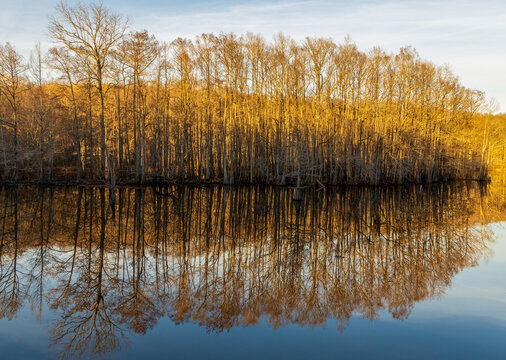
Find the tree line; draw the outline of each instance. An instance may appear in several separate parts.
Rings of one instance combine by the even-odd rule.
[[[130,31],[126,19],[100,4],[70,6],[61,2],[47,28],[54,46],[44,55],[38,45],[27,62],[9,42],[0,46],[0,175],[3,182],[26,180],[45,182],[63,181],[120,183],[191,182],[297,184],[371,184],[448,181],[454,179],[486,179],[488,175],[487,149],[484,142],[475,142],[462,132],[488,109],[483,92],[464,87],[450,70],[423,60],[413,48],[407,46],[394,55],[378,48],[363,53],[348,37],[340,45],[327,38],[312,38],[296,41],[280,33],[269,42],[259,35],[203,34],[192,40],[179,38],[169,43],[158,40],[146,31]]]

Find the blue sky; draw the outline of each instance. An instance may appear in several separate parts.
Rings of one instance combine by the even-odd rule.
[[[273,1],[231,0],[192,1],[132,0],[103,0],[104,4],[129,18],[132,29],[146,29],[162,40],[170,41],[177,37],[191,37],[206,32],[234,32],[240,34],[251,32],[261,34],[269,38],[278,32],[282,32],[296,39],[302,39],[306,36],[318,36],[331,37],[339,43],[348,33],[361,49],[367,50],[374,46],[379,46],[389,51],[396,51],[402,46],[413,45],[423,57],[441,65],[449,65],[460,78],[465,86],[485,91],[488,97],[496,98],[502,112],[506,112],[506,0],[442,0],[438,1],[402,0],[360,0],[356,1],[328,0]],[[0,43],[11,41],[26,57],[36,41],[41,41],[43,49],[48,47],[46,36],[47,21],[59,0],[0,0]],[[67,0],[70,4],[78,2],[74,0]]]

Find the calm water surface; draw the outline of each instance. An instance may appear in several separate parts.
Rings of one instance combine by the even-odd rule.
[[[292,189],[256,187],[232,188],[119,188],[114,191],[103,188],[45,188],[29,187],[5,188],[0,191],[0,359],[104,358],[109,359],[169,358],[180,359],[326,359],[341,358],[418,359],[506,359],[506,207],[491,190],[472,184],[459,185],[307,190],[301,202],[294,202]]]

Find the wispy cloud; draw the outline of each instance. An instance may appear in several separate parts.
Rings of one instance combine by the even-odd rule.
[[[134,23],[149,29],[161,38],[170,39],[180,36],[192,37],[203,32],[213,32],[260,33],[268,37],[281,31],[297,39],[303,39],[306,35],[331,37],[339,41],[349,34],[357,43],[359,47],[365,50],[375,46],[380,46],[390,51],[395,51],[402,46],[411,45],[418,49],[422,56],[440,64],[449,64],[461,78],[465,85],[486,91],[487,95],[495,97],[506,108],[506,72],[502,68],[506,61],[506,4],[502,1],[464,1],[460,0],[438,1],[342,1],[316,0],[312,1],[249,3],[220,8],[205,8],[199,11],[189,11],[173,14],[147,14],[136,19]]]

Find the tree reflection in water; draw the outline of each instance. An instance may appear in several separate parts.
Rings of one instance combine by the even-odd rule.
[[[274,328],[293,323],[303,326],[324,326],[327,320],[335,318],[341,331],[354,312],[374,320],[380,311],[387,308],[394,318],[406,319],[416,302],[440,295],[447,289],[453,276],[466,267],[473,266],[486,254],[491,237],[486,228],[485,189],[468,183],[442,186],[307,190],[301,202],[292,202],[293,190],[267,187],[155,188],[44,188],[20,187],[2,190],[0,220],[0,316],[11,319],[26,302],[31,305],[35,315],[39,317],[45,301],[57,315],[50,327],[53,343],[61,349],[62,356],[96,355],[112,351],[125,343],[129,332],[144,334],[162,317],[169,316],[175,323],[194,322],[214,332],[265,321]]]

